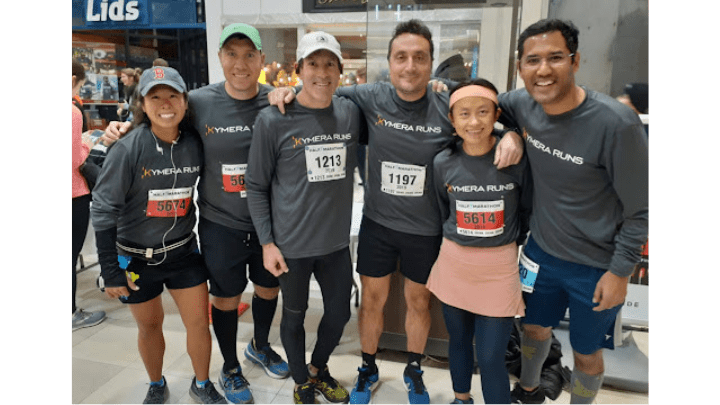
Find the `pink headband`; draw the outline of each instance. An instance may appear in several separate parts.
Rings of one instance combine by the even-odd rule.
[[[452,106],[459,100],[463,98],[470,97],[482,97],[488,99],[492,101],[498,106],[498,102],[496,94],[491,90],[485,87],[477,85],[469,85],[461,88],[454,92],[450,98],[449,103],[449,108],[452,109]]]

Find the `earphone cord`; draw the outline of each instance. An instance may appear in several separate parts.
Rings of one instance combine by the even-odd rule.
[[[176,225],[178,216],[177,217],[178,211],[176,206],[174,213],[174,220],[172,226],[165,232],[163,236],[162,241],[163,250],[167,249],[166,248],[166,238],[169,233],[173,230]],[[171,144],[170,155],[171,161],[173,168],[174,173],[174,177],[173,184],[171,190],[174,190],[176,184],[177,178],[177,171],[174,163],[173,154],[173,147],[174,143]],[[166,260],[167,256],[167,251],[163,251],[163,259],[157,263],[149,263],[149,265],[154,265],[156,266],[162,264]]]

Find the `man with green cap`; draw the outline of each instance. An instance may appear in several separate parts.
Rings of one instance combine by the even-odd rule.
[[[245,172],[247,165],[254,121],[259,111],[268,105],[267,93],[274,88],[257,82],[265,61],[259,32],[249,25],[238,23],[225,27],[221,35],[218,54],[225,78],[224,82],[214,83],[189,93],[189,106],[192,123],[200,135],[204,147],[205,163],[198,186],[198,202],[200,217],[198,228],[201,251],[209,271],[210,292],[213,296],[211,312],[212,324],[224,361],[219,381],[228,400],[234,403],[251,403],[253,399],[236,354],[238,306],[249,277],[254,285],[254,292],[251,304],[254,324],[254,337],[245,349],[245,356],[251,361],[262,366],[267,375],[273,378],[287,378],[289,374],[288,364],[270,347],[268,337],[276,309],[279,290],[279,280],[263,268],[262,250],[248,210],[245,187]],[[107,131],[112,138],[124,133],[122,125],[111,123]]]

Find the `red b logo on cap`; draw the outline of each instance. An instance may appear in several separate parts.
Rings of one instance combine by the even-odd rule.
[[[163,79],[164,77],[164,70],[160,68],[157,68],[154,70],[155,74],[155,79]]]

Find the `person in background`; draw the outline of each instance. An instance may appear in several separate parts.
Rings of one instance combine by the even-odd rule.
[[[82,132],[83,119],[82,112],[75,105],[71,105],[72,111],[72,231],[72,330],[98,325],[107,317],[104,311],[87,312],[76,306],[77,277],[76,270],[77,262],[87,234],[90,216],[90,208],[91,194],[86,182],[79,170],[93,146],[91,141],[87,138],[83,139]],[[72,63],[72,97],[75,98],[86,79],[85,70],[81,63],[73,58]]]
[[[203,403],[227,403],[208,378],[212,345],[209,328],[207,270],[198,249],[194,231],[196,220],[194,189],[203,164],[201,141],[188,122],[186,114],[188,97],[185,83],[177,71],[168,67],[155,67],[145,71],[140,79],[138,103],[140,107],[136,112],[134,129],[110,148],[93,193],[92,220],[96,235],[97,249],[106,295],[128,305],[138,327],[138,349],[151,382],[144,403],[164,403],[169,397],[168,383],[162,374],[165,343],[163,332],[164,311],[161,294],[166,286],[177,307],[187,333],[187,350],[194,373],[189,392],[193,400]]]
[[[647,83],[630,83],[625,86],[622,95],[618,96],[617,100],[631,108],[636,114],[640,115],[649,114],[648,106],[649,102],[649,87]],[[644,124],[644,127],[649,136],[649,124]]]
[[[351,101],[333,96],[342,72],[342,56],[339,43],[333,36],[321,31],[306,34],[298,43],[296,71],[304,86],[283,116],[277,108],[267,108],[260,112],[256,120],[246,176],[248,206],[262,247],[264,267],[278,278],[283,296],[283,313],[280,331],[294,384],[294,403],[315,403],[315,392],[319,392],[330,403],[347,403],[349,394],[347,390],[331,376],[327,364],[331,354],[338,344],[351,313],[352,266],[349,248],[353,190],[353,175],[356,165],[356,147],[360,131],[360,111]],[[306,364],[306,336],[304,324],[308,303],[311,276],[318,280],[323,300],[323,313],[310,363]]]
[[[121,120],[122,121],[128,121],[132,122],[133,118],[133,102],[136,96],[136,89],[140,76],[140,69],[125,68],[121,70],[120,79],[123,84],[123,98],[121,103],[119,104],[117,113]]]
[[[629,277],[640,260],[641,247],[648,238],[648,139],[638,115],[615,99],[577,84],[574,77],[580,66],[579,31],[572,22],[548,19],[533,23],[521,33],[518,42],[518,71],[526,87],[498,95],[501,114],[500,122],[521,132],[526,141],[526,150],[533,180],[533,208],[530,220],[530,234],[520,259],[526,313],[521,334],[521,375],[511,394],[514,402],[541,403],[546,399],[540,384],[542,367],[552,344],[552,329],[564,318],[568,307],[570,312],[569,332],[574,360],[571,382],[571,403],[592,403],[603,383],[605,368],[602,349],[614,349],[614,324],[625,299]]]
[[[456,137],[451,144],[434,158],[434,185],[443,224],[443,240],[438,257],[429,275],[426,287],[441,301],[445,323],[449,334],[448,357],[455,399],[453,403],[473,403],[470,391],[475,351],[481,379],[484,403],[510,403],[510,384],[505,362],[505,354],[515,317],[525,315],[517,260],[519,239],[521,244],[527,233],[529,212],[531,204],[527,160],[524,156],[519,164],[498,171],[492,162],[497,142],[492,133],[494,124],[501,112],[497,105],[497,90],[493,84],[481,78],[460,83],[450,94],[449,118],[455,129]]]
[[[153,67],[157,66],[164,67],[169,67],[169,64],[165,59],[161,58],[156,58],[155,60],[154,58],[152,65]]]

